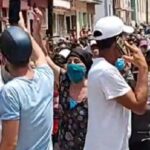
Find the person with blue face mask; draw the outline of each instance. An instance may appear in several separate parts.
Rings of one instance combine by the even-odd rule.
[[[88,111],[87,99],[88,95],[87,86],[88,82],[87,81],[87,75],[92,64],[92,58],[91,54],[85,51],[84,52],[81,48],[77,48],[73,50],[72,51],[69,56],[67,62],[67,70],[66,74],[62,75],[60,82],[60,88],[61,86],[60,95],[60,102],[62,109],[62,114],[60,126],[59,139],[58,139],[61,150],[70,150],[70,149],[74,150],[78,149],[79,150],[83,150],[83,148],[87,131]]]
[[[131,45],[127,42],[123,38],[124,33],[129,34],[133,34],[134,30],[131,26],[126,26],[120,18],[116,16],[108,16],[99,19],[96,23],[93,34],[95,40],[96,40],[99,50],[99,57],[93,60],[93,64],[89,72],[88,77],[88,106],[89,110],[88,127],[86,136],[86,140],[84,150],[125,150],[129,149],[128,141],[130,136],[131,111],[139,115],[143,114],[146,110],[147,93],[148,73],[148,68],[144,57],[140,49],[135,46]],[[130,63],[135,66],[139,69],[138,79],[135,87],[133,91],[124,78],[121,72],[125,70],[128,63]],[[122,54],[122,45],[129,51],[131,55],[126,54]]]
[[[57,66],[53,63],[51,59],[48,60],[49,64],[50,65],[51,65],[54,71],[55,75],[55,79],[59,85],[60,88],[59,93],[60,97],[59,98],[61,110],[60,124],[59,128],[58,143],[61,150],[83,150],[84,145],[85,141],[85,137],[87,132],[88,112],[88,106],[87,101],[88,93],[87,87],[88,85],[87,76],[93,62],[92,59],[92,55],[88,52],[81,49],[83,48],[78,47],[74,49],[73,49],[69,55],[67,59],[66,69],[61,68]]]

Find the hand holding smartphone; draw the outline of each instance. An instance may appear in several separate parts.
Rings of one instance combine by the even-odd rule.
[[[122,55],[127,55],[127,51],[125,45],[125,40],[124,40],[120,37],[118,37],[117,40],[117,46],[119,49]]]

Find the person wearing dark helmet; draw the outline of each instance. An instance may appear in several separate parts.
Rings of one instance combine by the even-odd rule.
[[[0,120],[2,120],[2,140],[0,144],[0,150],[27,150],[52,150],[52,145],[51,136],[53,120],[53,90],[54,78],[53,73],[51,69],[47,64],[46,59],[41,49],[31,36],[19,27],[15,26],[11,26],[2,33],[0,37],[0,47],[2,55],[2,63],[7,69],[9,73],[13,78],[2,87],[0,94]],[[30,66],[30,57],[33,52],[33,57],[37,67],[33,70]]]
[[[93,34],[99,48],[99,58],[93,60],[93,64],[90,70],[88,77],[88,99],[89,113],[88,126],[85,145],[84,150],[128,150],[129,130],[129,121],[131,113],[130,110],[137,114],[141,114],[145,113],[146,109],[147,95],[148,72],[148,68],[144,57],[140,49],[139,50],[136,46],[132,46],[124,40],[124,46],[131,52],[131,56],[123,55],[125,54],[123,50],[118,43],[119,38],[123,42],[123,33],[131,33],[134,31],[132,27],[126,26],[120,18],[115,16],[109,16],[100,19],[95,25]],[[139,73],[137,82],[134,93],[123,77],[121,73],[126,67],[126,63],[131,63],[139,68]]]

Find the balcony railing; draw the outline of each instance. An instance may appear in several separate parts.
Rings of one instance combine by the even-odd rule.
[[[102,0],[80,0],[80,1],[89,3],[93,3],[98,4],[102,3]]]
[[[67,9],[71,9],[71,7],[70,0],[54,0],[54,7],[58,7]]]

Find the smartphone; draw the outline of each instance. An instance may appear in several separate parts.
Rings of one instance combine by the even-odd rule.
[[[10,25],[13,25],[18,24],[19,20],[20,20],[19,13],[21,9],[21,0],[9,0],[9,21]]]
[[[124,40],[120,37],[118,37],[117,40],[117,46],[119,49],[122,55],[127,55],[127,51],[125,45],[125,40]]]

